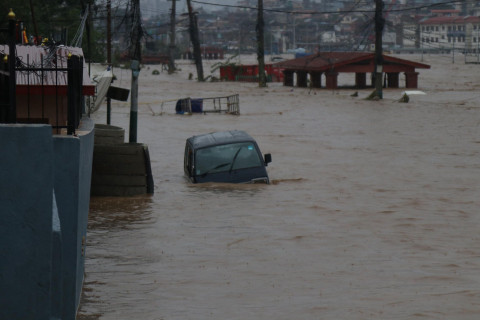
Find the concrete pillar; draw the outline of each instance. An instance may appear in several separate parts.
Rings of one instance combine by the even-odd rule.
[[[366,73],[355,73],[355,82],[356,88],[361,89],[366,88]]]
[[[293,86],[294,84],[294,76],[293,78],[294,72],[290,70],[285,70],[283,71],[284,75],[284,86]]]
[[[300,87],[307,87],[307,72],[305,71],[297,71],[297,86]]]
[[[405,72],[406,80],[406,88],[418,88],[418,72]]]
[[[321,80],[322,72],[311,72],[310,75],[312,83],[312,86],[315,88],[321,88]]]
[[[332,71],[328,71],[330,72],[326,72],[326,88],[329,89],[336,89],[338,86],[338,72]]]
[[[388,88],[399,88],[399,73],[397,72],[393,72],[391,73],[387,73],[387,79],[388,85],[387,83]]]

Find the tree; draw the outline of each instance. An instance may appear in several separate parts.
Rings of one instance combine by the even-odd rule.
[[[3,28],[7,23],[7,15],[11,7],[16,15],[16,20],[22,22],[27,31],[27,34],[36,37],[37,35],[43,39],[47,38],[58,43],[62,40],[65,40],[65,44],[69,45],[74,37],[80,24],[82,16],[82,2],[84,2],[85,8],[87,2],[94,6],[93,0],[85,0],[81,1],[75,0],[17,0],[12,3],[6,3],[6,1],[0,1],[0,24]],[[93,31],[91,35],[92,49],[90,55],[90,59],[98,61],[103,61],[104,53],[102,49],[103,43],[98,43],[98,41],[104,38],[104,34],[98,31]],[[0,32],[0,43],[6,43],[6,39],[4,34]],[[86,48],[86,36],[83,36],[83,47]],[[63,35],[66,35],[66,39],[62,39]]]

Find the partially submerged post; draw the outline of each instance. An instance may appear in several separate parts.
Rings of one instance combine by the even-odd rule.
[[[265,65],[264,58],[264,29],[263,6],[263,0],[258,0],[257,27],[256,25],[257,39],[257,55],[258,65],[259,83],[259,87],[266,87]]]
[[[138,78],[140,70],[141,52],[140,40],[142,35],[141,19],[140,14],[140,5],[139,0],[134,0],[134,10],[133,14],[136,25],[133,26],[132,39],[132,51],[131,58],[132,56],[131,65],[132,74],[131,91],[131,104],[130,119],[129,142],[132,143],[136,143],[137,141],[138,96]]]
[[[175,25],[176,21],[175,17],[176,13],[176,1],[179,1],[177,0],[167,0],[172,2],[171,12],[170,27],[170,44],[168,50],[169,59],[168,60],[168,73],[170,74],[174,73],[175,69],[174,59],[175,45],[175,36],[176,38],[175,31]]]
[[[111,0],[107,0],[107,63],[111,69],[112,67],[112,62],[111,55],[112,51],[111,40]],[[110,96],[107,95],[107,124],[111,124],[111,100]],[[112,81],[113,83],[113,78]]]
[[[137,143],[137,133],[138,111],[138,78],[140,70],[140,64],[138,60],[131,60],[132,79],[131,90],[131,103],[130,118],[129,141],[131,143]]]
[[[384,4],[382,0],[375,0],[376,4],[375,19],[375,30],[376,34],[375,43],[375,84],[376,94],[379,99],[383,99],[382,84],[383,65],[382,44],[382,36],[385,20],[383,17],[383,8]]]

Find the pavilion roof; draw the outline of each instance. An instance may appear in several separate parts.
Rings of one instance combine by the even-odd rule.
[[[375,53],[369,52],[322,52],[281,62],[274,64],[275,67],[279,67],[284,69],[308,71],[316,71],[321,72],[340,68],[347,65],[360,64],[374,64],[375,57]],[[423,68],[427,69],[431,66],[424,64],[412,61],[401,59],[386,55],[383,55],[384,64],[392,64],[403,65],[415,68]]]

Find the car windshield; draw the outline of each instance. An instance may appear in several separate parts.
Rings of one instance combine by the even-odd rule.
[[[205,175],[209,173],[222,172],[261,166],[262,164],[262,160],[257,151],[253,143],[249,142],[245,142],[241,143],[234,143],[204,148],[197,150],[195,157],[195,171],[196,175]]]

